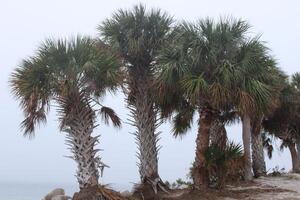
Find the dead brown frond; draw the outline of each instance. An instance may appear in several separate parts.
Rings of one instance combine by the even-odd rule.
[[[104,106],[103,105],[99,112],[102,117],[103,121],[104,119],[105,124],[109,124],[109,121],[110,119],[113,124],[113,125],[119,128],[121,127],[121,120],[117,115],[114,110],[108,107]]]

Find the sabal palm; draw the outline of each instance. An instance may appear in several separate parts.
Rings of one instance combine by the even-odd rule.
[[[161,76],[168,84],[180,84],[183,89],[183,94],[191,105],[198,111],[199,117],[199,128],[196,143],[197,143],[195,163],[193,175],[194,182],[197,187],[203,186],[207,186],[208,182],[208,177],[204,162],[204,154],[209,144],[209,134],[212,123],[219,113],[225,110],[230,110],[232,100],[232,96],[230,95],[232,82],[235,78],[233,74],[232,69],[236,61],[236,56],[240,46],[244,39],[244,35],[248,28],[248,26],[245,22],[241,21],[222,20],[221,22],[216,24],[209,18],[204,20],[200,20],[195,24],[185,23],[178,28],[178,36],[170,47],[164,51],[162,59],[166,64]]]
[[[264,105],[271,97],[269,88],[256,79],[256,75],[263,76],[266,74],[266,69],[259,69],[255,72],[253,68],[258,67],[258,58],[265,56],[263,51],[259,51],[259,47],[264,49],[264,46],[256,39],[250,40],[246,37],[249,26],[244,20],[222,19],[218,24],[209,19],[204,20],[200,20],[195,24],[184,23],[179,29],[178,37],[172,45],[164,52],[162,59],[166,64],[161,76],[165,80],[171,84],[181,84],[185,96],[192,105],[198,110],[199,116],[199,131],[198,131],[196,156],[194,174],[194,181],[196,186],[207,185],[208,179],[204,164],[204,153],[208,147],[209,133],[213,121],[220,112],[235,110],[241,115],[245,113],[250,114],[257,105]],[[250,163],[250,173],[251,171],[250,144],[249,142],[245,147],[245,156]],[[270,58],[267,63],[274,65]],[[262,100],[261,104],[258,104],[257,100]],[[254,72],[263,73],[254,75]],[[250,132],[248,132],[248,137],[251,137]],[[263,59],[259,59],[260,65]],[[245,130],[249,130],[250,126]],[[247,167],[249,173],[249,165]]]
[[[292,76],[292,85],[296,90],[300,97],[300,73],[298,72],[296,73]],[[296,144],[297,150],[298,159],[300,162],[300,140],[299,141],[298,140]],[[300,113],[300,111],[298,112]],[[299,115],[300,118],[300,114]],[[299,100],[300,102],[300,99]]]
[[[98,141],[99,136],[92,135],[94,129],[97,125],[97,114],[101,114],[106,123],[110,118],[115,126],[120,126],[120,120],[111,108],[95,105],[98,98],[104,95],[106,90],[115,90],[119,78],[118,69],[120,65],[114,55],[106,53],[104,45],[97,41],[87,37],[78,37],[69,41],[63,40],[48,40],[39,47],[35,55],[24,60],[18,68],[13,72],[11,80],[11,86],[14,94],[20,102],[20,105],[24,112],[25,118],[21,125],[24,130],[24,135],[33,136],[37,124],[46,122],[48,112],[54,105],[59,116],[60,130],[66,133],[66,143],[69,147],[72,153],[72,158],[76,161],[78,169],[76,175],[80,188],[86,188],[98,184],[99,170],[105,166],[97,154],[99,150],[95,148]]]
[[[156,10],[146,11],[145,6],[139,5],[130,10],[120,10],[113,15],[113,17],[106,20],[99,27],[99,31],[109,45],[117,50],[123,59],[124,64],[124,68],[127,74],[125,84],[125,93],[127,96],[127,100],[133,119],[131,124],[137,128],[135,135],[138,146],[139,170],[141,182],[143,183],[149,182],[155,186],[160,180],[158,169],[158,148],[157,144],[158,138],[157,128],[158,124],[158,120],[157,115],[158,111],[155,104],[156,94],[154,91],[155,74],[160,68],[157,58],[159,52],[165,44],[166,39],[170,31],[172,22],[172,18],[160,10]]]
[[[293,169],[294,172],[300,172],[300,160],[297,156],[296,147],[295,149],[295,143],[300,142],[300,94],[299,85],[300,81],[298,72],[292,76],[292,82],[285,81],[287,82],[283,85],[285,86],[283,90],[281,90],[281,94],[279,100],[279,105],[273,111],[266,115],[263,121],[263,126],[264,130],[279,138],[283,140],[284,146],[288,147],[290,151],[292,159]]]
[[[251,166],[250,147],[251,136],[256,137],[261,137],[260,125],[262,116],[271,110],[276,106],[278,97],[282,88],[282,84],[285,79],[285,74],[275,65],[277,65],[275,61],[269,53],[269,49],[261,42],[256,38],[248,41],[242,45],[238,58],[239,57],[243,58],[239,64],[241,72],[241,78],[236,82],[236,86],[234,90],[236,108],[239,112],[242,119],[243,131],[243,137],[245,156],[245,179],[248,180],[252,178]],[[257,146],[262,150],[262,141],[257,141],[261,143]],[[258,151],[260,149],[253,149],[254,153]],[[253,147],[257,147],[255,144]]]

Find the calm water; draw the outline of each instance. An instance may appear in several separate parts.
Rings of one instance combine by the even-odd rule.
[[[0,200],[40,200],[47,194],[51,191],[56,188],[63,188],[65,191],[67,195],[72,197],[75,192],[79,190],[77,184],[55,184],[35,183],[37,184],[29,183],[1,183],[0,181]],[[109,184],[110,187],[116,190],[121,191],[130,190],[130,185],[123,184]]]
[[[76,184],[72,185],[72,184],[44,184],[13,183],[0,183],[0,200],[41,200],[47,193],[56,188],[64,188],[66,192],[67,195],[72,196],[74,192],[78,191],[77,186]]]

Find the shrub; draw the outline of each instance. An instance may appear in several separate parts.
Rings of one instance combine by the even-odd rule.
[[[234,144],[234,142],[227,142],[225,149],[221,149],[218,145],[211,145],[205,153],[205,165],[209,173],[209,177],[210,179],[211,185],[215,186],[219,188],[222,188],[226,182],[241,180],[243,176],[244,167],[243,162],[244,162],[242,146],[239,144]]]

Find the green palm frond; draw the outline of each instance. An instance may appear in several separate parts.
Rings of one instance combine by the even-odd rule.
[[[300,91],[300,73],[299,72],[292,75],[292,85],[299,93]]]
[[[182,86],[185,91],[185,92],[190,99],[195,102],[195,101],[199,99],[200,95],[206,96],[208,93],[209,86],[203,76],[203,75],[196,76],[190,75],[192,76],[186,76],[181,82]]]
[[[52,100],[62,104],[66,110],[57,109],[61,114],[66,115],[71,108],[65,106],[74,104],[75,105],[82,101],[90,103],[90,98],[94,96],[97,98],[102,96],[107,89],[115,90],[119,83],[122,76],[119,70],[121,66],[120,61],[116,54],[112,54],[105,49],[101,47],[100,42],[89,37],[84,37],[79,36],[69,39],[71,40],[59,39],[60,40],[49,39],[40,45],[34,57],[24,60],[21,64],[12,74],[10,82],[14,96],[20,100],[20,107],[24,110],[25,118],[21,125],[24,130],[25,135],[33,135],[35,127],[37,124],[46,122],[46,115],[50,107],[50,103]],[[84,93],[84,99],[82,96]]]
[[[181,136],[187,133],[187,131],[191,128],[193,120],[193,117],[195,112],[195,108],[189,104],[186,103],[186,104],[180,106],[172,120],[172,124],[173,128],[172,127],[172,132],[175,137]]]
[[[53,81],[52,71],[39,57],[33,58],[33,57],[23,61],[21,65],[13,72],[11,78],[10,83],[13,93],[16,98],[20,100],[20,105],[23,109],[25,117],[24,121],[21,124],[22,129],[24,129],[24,136],[34,136],[35,124],[46,123],[46,116],[49,110],[49,103],[52,98],[52,79]]]

